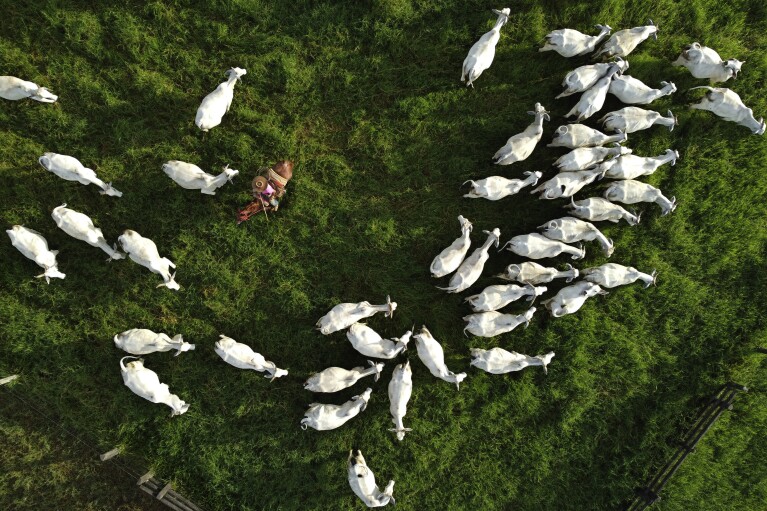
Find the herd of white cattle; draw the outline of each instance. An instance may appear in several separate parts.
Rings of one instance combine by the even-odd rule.
[[[581,98],[567,114],[578,122],[557,128],[550,146],[572,149],[553,163],[559,173],[538,186],[544,172],[525,172],[525,179],[509,179],[499,176],[466,181],[471,187],[464,197],[500,200],[528,187],[543,200],[569,198],[570,215],[541,224],[541,232],[516,235],[499,248],[535,261],[567,254],[577,261],[585,257],[585,247],[571,244],[595,240],[608,258],[615,252],[614,243],[591,222],[624,220],[630,225],[638,224],[641,216],[614,203],[656,202],[663,216],[674,211],[676,199],[665,197],[659,189],[635,179],[652,174],[665,163],[675,164],[680,154],[672,148],[655,157],[639,157],[623,145],[628,135],[658,124],[673,130],[678,118],[631,106],[604,115],[600,121],[607,134],[579,123],[600,112],[609,93],[628,105],[647,104],[677,91],[674,83],[662,81],[656,90],[625,74],[630,64],[624,58],[649,36],[657,38],[658,27],[651,24],[615,32],[608,25],[595,25],[600,32],[593,37],[571,29],[552,31],[539,51],[555,51],[566,58],[590,54],[615,61],[581,66],[566,75],[559,99],[581,92]],[[497,278],[517,284],[495,284],[465,299],[475,313],[465,316],[464,333],[490,338],[529,324],[537,308],[531,307],[521,314],[502,313],[498,310],[524,298],[531,302],[549,290],[543,285],[563,278],[568,284],[580,276],[584,279],[564,287],[543,303],[554,318],[577,312],[589,297],[607,294],[606,289],[642,281],[646,287],[656,282],[656,275],[614,263],[578,270],[568,263],[565,271],[529,261],[510,265]],[[412,327],[400,337],[386,339],[362,321],[380,312],[391,318],[398,305],[387,297],[386,304],[342,303],[332,308],[316,325],[323,335],[344,331],[353,348],[366,357],[391,360],[403,353],[414,338],[419,358],[432,375],[458,387],[468,374],[452,372],[445,364],[444,350],[425,325],[417,334]],[[181,337],[138,328],[114,335],[114,346],[130,354],[119,360],[124,384],[140,397],[171,407],[171,416],[184,414],[191,406],[169,390],[139,356],[175,350],[177,355],[196,348]],[[173,262],[160,255],[153,241],[128,228],[117,240],[124,253],[108,242],[87,215],[61,205],[51,211],[56,225],[70,236],[103,250],[112,261],[127,257],[162,277],[161,286],[178,291]],[[472,223],[459,215],[461,235],[433,259],[430,270],[434,277],[452,276],[444,290],[455,294],[466,290],[481,277],[491,247],[500,247],[500,230],[484,231],[488,238],[470,254]],[[697,43],[687,46],[673,65],[687,67],[694,77],[721,83],[737,76],[743,63],[735,59],[724,60],[713,50]],[[706,96],[690,108],[706,110],[749,128],[754,134],[764,134],[765,125],[730,89],[705,86]],[[365,410],[373,390],[369,388],[340,405],[311,403],[300,422],[302,429],[331,430],[339,427]],[[539,143],[551,114],[538,102],[530,113],[535,119],[522,133],[514,135],[492,156],[495,164],[508,165],[528,159]],[[555,353],[530,356],[497,348],[471,350],[471,365],[492,374],[505,374],[536,365],[546,370]],[[377,382],[385,364],[368,360],[369,367],[330,367],[307,378],[304,389],[317,393],[339,392],[372,375]],[[353,491],[369,508],[393,503],[393,480],[381,491],[360,450],[348,453],[348,478]],[[216,177],[193,164],[176,160],[165,163],[161,170],[182,187],[211,195],[239,173],[227,166]],[[265,372],[270,381],[289,373],[248,346],[222,334],[213,349],[225,362],[237,368]],[[15,247],[44,270],[44,279],[66,277],[58,268],[56,256],[40,233],[17,224],[6,231]],[[461,80],[473,87],[476,80],[492,63],[501,28],[507,23],[511,9],[493,10],[498,16],[495,26],[472,46],[463,64]],[[227,72],[227,79],[203,99],[194,122],[203,132],[219,125],[232,102],[234,86],[247,71],[234,67]],[[394,432],[400,442],[411,429],[403,425],[413,387],[410,361],[396,365],[387,389]],[[118,197],[123,195],[72,156],[45,152],[38,163],[62,179],[96,185],[102,194]],[[1,76],[0,97],[11,100],[29,99],[50,104],[58,99],[44,87],[14,77]],[[614,179],[603,195],[576,201],[572,197],[584,187],[604,178]]]

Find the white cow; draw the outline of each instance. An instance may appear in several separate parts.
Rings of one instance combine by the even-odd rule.
[[[613,64],[618,64],[623,74],[629,67],[629,62],[617,56],[614,63],[600,63],[581,66],[570,72],[566,75],[561,85],[567,89],[556,97],[557,99],[588,90],[602,77],[606,74]]]
[[[100,194],[111,196],[121,197],[122,193],[112,187],[111,183],[105,183],[97,177],[95,171],[89,168],[84,167],[80,161],[71,156],[48,152],[41,156],[38,161],[45,169],[66,180],[71,181],[76,181],[84,185],[93,184],[101,188]]]
[[[444,288],[438,288],[446,291],[450,293],[458,293],[470,287],[480,276],[483,270],[485,263],[489,259],[488,251],[491,245],[499,246],[500,230],[497,228],[492,231],[482,231],[489,236],[484,244],[478,248],[464,261],[450,280],[448,287]]]
[[[663,117],[659,112],[643,109],[636,107],[626,107],[624,108],[607,114],[599,120],[603,125],[606,130],[614,131],[618,131],[622,133],[631,133],[649,128],[656,124],[668,127],[669,131],[673,131],[674,128],[678,123],[677,117],[668,109],[668,117]]]
[[[568,269],[564,271],[560,271],[553,267],[544,267],[537,263],[531,261],[527,261],[519,264],[512,264],[508,266],[503,274],[496,275],[501,279],[534,285],[551,282],[557,278],[565,278],[568,283],[579,276],[579,271],[569,264],[566,265]]]
[[[51,278],[56,278],[65,279],[65,274],[60,272],[57,267],[56,255],[58,254],[58,250],[49,250],[47,240],[38,232],[20,225],[14,225],[12,228],[6,231],[10,238],[13,246],[17,248],[25,257],[32,260],[39,266],[45,270],[43,274],[37,275],[36,278],[44,277],[48,284]]]
[[[494,285],[486,287],[481,293],[469,297],[464,301],[469,302],[475,312],[481,312],[494,311],[504,307],[513,302],[527,296],[527,301],[534,301],[534,299],[547,291],[547,287],[543,286],[535,287],[529,284],[524,286],[520,286],[513,284],[507,285]]]
[[[605,199],[597,197],[592,197],[579,201],[575,201],[571,199],[571,204],[567,205],[566,208],[572,209],[571,214],[585,220],[594,221],[609,221],[617,224],[622,218],[630,225],[636,225],[640,222],[641,214],[635,214],[631,213],[620,206],[612,203]]]
[[[547,374],[547,366],[555,355],[553,351],[543,355],[532,357],[515,352],[510,352],[498,347],[488,350],[475,348],[471,350],[472,359],[470,365],[478,368],[492,374],[502,374],[519,371],[531,366],[542,366],[545,374]]]
[[[675,66],[682,66],[687,68],[695,78],[704,79],[710,79],[711,83],[724,82],[731,78],[736,79],[744,63],[735,59],[730,59],[724,62],[715,50],[701,45],[697,41],[691,44],[686,46],[677,60],[671,64]]]
[[[586,253],[584,247],[574,247],[558,241],[552,240],[538,233],[529,233],[531,234],[520,235],[512,237],[500,250],[507,249],[515,254],[533,259],[538,259],[555,257],[562,253],[570,254],[574,260],[580,259],[584,258]]]
[[[504,146],[499,149],[493,156],[494,163],[500,165],[509,165],[513,163],[527,159],[531,154],[543,135],[543,120],[550,121],[549,113],[545,109],[540,103],[535,103],[533,111],[528,111],[527,114],[535,116],[534,120],[524,131],[509,138]]]
[[[403,422],[404,417],[407,412],[407,404],[411,396],[413,387],[412,380],[412,370],[408,361],[396,366],[393,372],[388,388],[388,392],[390,403],[390,411],[395,427],[389,430],[396,433],[399,441],[403,440],[406,432],[412,431],[411,428],[405,428]]]
[[[349,328],[346,334],[347,338],[355,349],[363,355],[376,358],[388,359],[392,359],[404,351],[405,351],[412,335],[412,329],[408,331],[399,338],[384,339],[376,332],[371,328],[364,324],[360,323],[354,323]]]
[[[173,160],[168,162],[163,165],[163,170],[169,177],[183,188],[188,189],[198,189],[204,194],[215,195],[215,190],[225,185],[227,181],[231,182],[233,178],[239,174],[239,170],[229,169],[228,165],[224,167],[222,173],[216,176],[207,173],[197,166],[186,162]]]
[[[265,377],[272,381],[276,378],[288,375],[288,371],[283,369],[279,369],[274,362],[268,361],[260,354],[255,352],[248,346],[222,334],[221,333],[220,338],[215,344],[215,352],[227,363],[241,369],[251,369],[260,372],[266,372]]]
[[[599,285],[606,288],[613,288],[618,286],[627,285],[639,280],[645,284],[645,288],[655,284],[657,279],[657,271],[653,270],[651,274],[644,273],[639,271],[633,267],[628,267],[614,263],[609,263],[598,267],[590,268],[583,270],[585,280]]]
[[[84,241],[90,245],[101,249],[110,256],[108,261],[124,259],[126,255],[116,250],[116,246],[110,246],[105,239],[100,228],[96,228],[90,218],[85,214],[66,208],[67,204],[65,203],[60,206],[53,209],[51,216],[59,228],[69,235],[77,239]]]
[[[395,505],[395,500],[393,496],[394,480],[390,480],[385,489],[381,491],[375,481],[375,476],[369,468],[360,450],[356,450],[356,454],[350,449],[348,461],[348,480],[351,487],[355,494],[364,502],[367,507],[381,507],[386,505],[390,502]]]
[[[562,29],[553,31],[545,36],[546,41],[543,47],[539,48],[538,52],[551,51],[555,51],[564,57],[570,57],[584,55],[593,51],[600,42],[609,35],[612,29],[609,25],[596,24],[596,28],[600,30],[599,34],[595,36],[590,36],[573,29]]]
[[[738,94],[731,90],[726,88],[716,88],[704,86],[692,88],[697,89],[703,88],[709,91],[699,103],[690,105],[691,109],[707,110],[721,117],[725,120],[737,123],[748,128],[756,135],[764,135],[766,124],[762,117],[757,121],[753,114],[753,110],[744,104]]]
[[[433,277],[441,277],[449,274],[456,270],[463,261],[471,243],[470,236],[473,227],[470,221],[459,214],[458,219],[461,226],[461,235],[454,242],[435,257],[430,266],[430,270]]]
[[[610,158],[614,159],[620,156],[632,153],[632,149],[615,144],[613,148],[599,147],[585,147],[577,148],[557,159],[553,165],[558,167],[560,172],[570,172],[588,169]]]
[[[175,357],[184,352],[196,349],[195,345],[184,341],[182,335],[178,334],[171,338],[166,333],[156,333],[147,329],[130,329],[114,336],[114,342],[117,348],[121,349],[133,355],[143,355],[156,352],[165,352],[176,349]]]
[[[662,209],[662,215],[666,215],[674,211],[677,206],[675,196],[670,199],[665,197],[659,189],[645,183],[634,180],[621,180],[611,183],[604,193],[604,197],[609,200],[619,202],[626,204],[633,204],[641,202],[653,202],[659,205]]]
[[[627,141],[627,135],[624,133],[620,133],[610,136],[582,124],[571,124],[561,126],[555,131],[555,135],[552,141],[547,147],[564,147],[572,149],[583,147],[602,146],[609,143],[621,143]]]
[[[617,76],[610,84],[608,92],[614,95],[622,102],[626,104],[648,104],[657,99],[674,93],[677,89],[675,85],[671,82],[664,81],[660,82],[662,87],[661,89],[654,89],[648,86],[641,81],[628,75]]]
[[[14,101],[27,98],[40,102],[48,103],[52,103],[56,101],[58,97],[49,92],[46,88],[40,87],[35,83],[11,76],[0,76],[0,98]]]
[[[597,227],[590,223],[570,216],[552,220],[538,227],[543,230],[543,234],[550,239],[567,243],[575,243],[581,241],[598,241],[607,258],[611,256],[614,250],[614,245],[613,241],[605,236]]]
[[[579,100],[564,117],[576,116],[578,121],[582,121],[591,117],[603,107],[610,84],[615,77],[620,73],[620,66],[612,63],[606,74],[602,77],[590,88],[584,92]]]
[[[324,336],[347,328],[353,324],[361,320],[372,316],[379,312],[384,312],[386,317],[392,317],[393,313],[397,306],[397,302],[392,302],[389,296],[387,296],[387,303],[380,305],[372,305],[367,301],[356,303],[342,303],[335,306],[325,315],[317,321],[316,326]]]
[[[237,81],[246,74],[246,70],[234,67],[229,69],[226,73],[227,77],[227,81],[223,82],[212,92],[205,97],[197,111],[195,120],[195,124],[204,132],[220,124],[225,113],[227,113],[231,105],[233,98],[233,90]]]
[[[305,430],[309,427],[319,431],[323,431],[335,429],[341,426],[354,417],[366,409],[372,390],[371,388],[367,388],[363,393],[352,397],[350,400],[340,405],[314,403],[310,404],[304,416],[300,423],[302,429]]]
[[[510,12],[510,8],[505,8],[501,10],[491,9],[498,17],[494,26],[490,31],[486,33],[471,47],[467,56],[463,62],[462,69],[461,81],[466,83],[467,86],[473,86],[473,82],[481,75],[483,71],[489,68],[494,58],[496,45],[500,37],[500,29],[507,23]]]
[[[604,295],[609,293],[601,289],[599,285],[585,281],[579,281],[572,285],[561,289],[554,297],[546,301],[542,302],[554,317],[559,317],[577,312],[589,297],[596,296],[597,294]]]
[[[630,53],[642,42],[651,36],[657,40],[657,28],[650,19],[649,25],[626,29],[615,32],[593,57],[595,59],[601,56],[607,58],[611,58],[616,56],[625,57]]]
[[[618,158],[615,164],[606,169],[605,177],[613,179],[634,179],[638,177],[652,174],[661,166],[669,162],[673,167],[680,155],[677,150],[667,149],[664,154],[654,157],[642,157],[634,155],[624,155]]]
[[[135,231],[128,229],[118,238],[118,242],[131,259],[138,264],[147,268],[151,271],[160,275],[164,280],[163,284],[158,284],[157,287],[165,286],[173,290],[177,290],[181,288],[175,280],[175,273],[171,274],[169,269],[176,267],[174,263],[165,257],[160,257],[155,243],[150,239],[143,237]]]
[[[314,392],[330,393],[340,391],[353,385],[362,378],[371,375],[375,375],[374,381],[377,381],[385,364],[368,361],[370,367],[366,368],[359,366],[349,370],[339,367],[330,367],[309,377],[304,384],[304,389]]]
[[[162,403],[167,405],[172,408],[171,417],[183,414],[188,410],[190,405],[183,401],[176,395],[170,393],[168,385],[160,382],[157,374],[153,371],[143,366],[143,359],[132,356],[125,356],[120,361],[121,372],[124,384],[133,392],[139,396],[153,403]],[[127,359],[137,359],[126,364],[123,362]]]
[[[419,333],[413,336],[416,343],[418,355],[421,360],[430,371],[432,375],[449,383],[455,383],[458,389],[460,384],[466,377],[466,373],[454,373],[448,369],[444,361],[444,353],[443,348],[424,325]]]
[[[604,171],[598,168],[594,170],[588,170],[561,172],[538,186],[529,193],[540,193],[539,198],[548,200],[560,198],[566,198],[571,197],[585,186],[594,182],[604,176]]]
[[[526,328],[537,308],[532,307],[523,314],[516,315],[512,314],[505,314],[495,311],[476,313],[462,317],[468,323],[464,329],[464,334],[468,331],[474,335],[482,337],[493,337],[513,330],[520,325],[524,323]]]
[[[543,173],[538,171],[534,172],[527,171],[523,174],[528,177],[524,179],[509,179],[499,176],[493,176],[483,179],[475,181],[470,179],[462,184],[471,183],[471,190],[463,197],[470,198],[483,198],[494,201],[516,194],[524,188],[528,186],[535,186]]]

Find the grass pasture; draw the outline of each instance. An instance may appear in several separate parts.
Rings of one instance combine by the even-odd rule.
[[[706,83],[671,65],[683,46],[695,40],[746,62],[738,79],[727,83],[759,117],[767,114],[767,3],[757,0],[515,2],[492,65],[469,90],[459,82],[461,63],[471,45],[493,25],[492,5],[477,1],[265,2],[256,0],[87,2],[50,0],[15,4],[0,23],[0,72],[34,81],[60,96],[58,104],[0,101],[0,217],[4,226],[21,224],[41,232],[58,255],[66,280],[33,279],[39,269],[6,241],[0,243],[0,375],[22,374],[12,387],[69,430],[91,440],[103,453],[116,445],[144,459],[147,467],[205,509],[362,509],[345,480],[347,450],[360,447],[381,484],[395,478],[398,508],[440,510],[504,509],[547,510],[617,509],[657,469],[705,396],[730,379],[752,388],[710,432],[666,489],[655,510],[762,510],[767,499],[766,362],[753,348],[766,345],[767,144],[742,127],[685,107],[702,95],[689,88]],[[629,74],[656,88],[661,80],[674,81],[679,91],[647,107],[678,114],[679,125],[672,133],[661,127],[630,135],[628,146],[644,157],[677,148],[681,160],[643,179],[678,199],[678,210],[663,218],[654,204],[641,204],[642,222],[637,227],[599,223],[617,247],[610,261],[660,272],[657,287],[626,286],[589,302],[577,314],[553,320],[540,308],[529,328],[491,339],[463,337],[464,297],[438,291],[427,269],[433,257],[457,236],[459,213],[473,221],[475,245],[485,238],[480,231],[501,228],[502,242],[563,214],[563,200],[541,201],[525,192],[498,202],[463,199],[457,187],[467,179],[542,170],[547,180],[563,150],[544,147],[578,97],[555,100],[564,74],[589,60],[536,52],[545,33],[564,26],[592,33],[594,23],[607,23],[616,30],[644,24],[649,17],[660,27],[657,41],[649,40],[631,54]],[[149,509],[153,504],[118,475],[87,462],[93,456],[0,391],[0,509]],[[444,347],[449,368],[470,373],[460,390],[431,376],[410,348],[415,386],[405,423],[414,430],[399,444],[392,433],[386,388],[394,363],[387,364],[380,382],[366,381],[336,395],[312,395],[301,388],[307,376],[328,366],[365,365],[340,332],[324,338],[313,329],[315,321],[338,302],[383,301],[388,293],[400,305],[392,320],[374,317],[367,323],[388,338],[425,323]],[[167,407],[143,401],[122,385],[113,335],[138,327],[182,335],[198,349],[175,358],[169,353],[147,355],[144,361],[192,408],[183,416],[169,419]],[[155,241],[161,253],[176,262],[181,292],[154,288],[161,278],[129,261],[105,262],[106,254],[57,230],[49,212],[62,203],[91,216],[110,242],[128,227]],[[255,169],[285,157],[297,162],[287,201],[278,213],[236,226],[233,213],[247,201]],[[343,427],[329,432],[301,431],[297,425],[310,401],[342,403],[369,385],[375,389],[367,411]],[[493,376],[469,367],[469,348],[497,346],[531,355],[556,351],[548,376],[535,367],[513,375]],[[525,113],[538,101],[552,112],[542,143],[528,160],[500,169],[489,157],[531,120]],[[211,348],[221,332],[249,345],[291,373],[274,381],[224,365]],[[179,188],[160,169],[170,159],[190,161],[209,171],[228,164],[242,173],[213,196]],[[193,124],[196,108],[233,65],[248,69],[220,126],[203,135]],[[35,160],[47,151],[73,155],[125,194],[117,199],[45,172]],[[517,256],[493,251],[482,277],[470,290],[480,290]],[[579,269],[607,262],[592,242]],[[601,185],[591,185],[575,198],[601,194]],[[610,97],[603,113],[622,107]]]

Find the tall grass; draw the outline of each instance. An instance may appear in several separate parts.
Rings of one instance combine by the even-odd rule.
[[[765,498],[764,363],[752,349],[764,343],[766,143],[743,128],[685,107],[699,96],[686,90],[702,83],[671,64],[684,44],[697,40],[747,64],[732,87],[759,116],[767,112],[763,89],[766,70],[765,5],[761,2],[519,2],[502,34],[494,64],[469,90],[460,85],[460,65],[469,47],[494,21],[487,4],[476,2],[240,2],[50,2],[18,5],[4,14],[0,53],[1,72],[35,81],[61,96],[55,106],[23,101],[0,103],[0,216],[6,225],[23,224],[44,233],[68,278],[48,284],[32,278],[39,270],[7,242],[0,244],[0,373],[21,373],[15,389],[46,404],[67,428],[143,456],[157,474],[207,509],[359,509],[345,479],[347,450],[361,447],[379,479],[396,479],[396,498],[403,509],[616,509],[653,472],[694,413],[699,399],[730,378],[753,388],[731,415],[714,428],[669,487],[658,509],[761,509]],[[646,180],[680,202],[675,214],[662,218],[656,205],[644,205],[640,226],[605,225],[617,248],[611,260],[660,274],[657,287],[630,286],[591,301],[576,315],[554,320],[539,311],[529,328],[489,340],[463,337],[464,296],[445,295],[428,275],[429,262],[458,234],[458,213],[474,221],[476,243],[483,229],[501,228],[504,241],[563,214],[562,201],[540,201],[524,193],[495,203],[463,199],[457,187],[466,179],[542,169],[547,179],[560,152],[540,146],[527,161],[503,169],[491,166],[490,155],[531,121],[524,113],[539,101],[553,112],[542,143],[546,143],[576,99],[554,100],[565,72],[588,61],[537,53],[541,38],[552,29],[569,27],[591,32],[594,23],[607,23],[617,29],[644,24],[649,17],[660,27],[658,41],[646,41],[630,57],[630,74],[652,85],[671,79],[680,90],[649,107],[678,114],[680,125],[671,133],[659,128],[630,136],[629,144],[639,155],[656,155],[675,147],[683,157]],[[312,329],[316,319],[339,301],[382,301],[388,293],[400,305],[392,321],[376,316],[368,324],[387,337],[425,323],[445,348],[447,363],[455,371],[468,369],[469,348],[498,346],[532,355],[556,351],[547,377],[535,369],[503,377],[472,371],[459,392],[413,362],[415,389],[405,423],[414,430],[399,444],[390,432],[386,386],[393,364],[389,363],[366,412],[339,430],[321,433],[297,428],[306,405],[315,400],[340,403],[360,391],[356,388],[331,396],[311,396],[300,384],[311,373],[332,365],[350,367],[366,363],[339,333],[325,338]],[[14,468],[0,473],[0,508],[33,509],[71,502],[70,508],[113,509],[127,489],[116,485],[110,498],[71,489],[101,475],[80,463],[50,479],[42,457],[65,457],[45,446],[59,439],[15,408],[3,410],[0,421]],[[146,356],[146,365],[192,406],[187,414],[169,420],[167,409],[141,400],[122,385],[113,335],[136,326],[182,335],[199,348],[177,358],[164,354]],[[126,260],[106,264],[102,253],[56,229],[49,212],[62,203],[90,215],[111,241],[129,227],[150,238],[178,265],[179,293],[154,288],[160,278]],[[257,168],[285,157],[297,161],[284,209],[236,227],[233,212],[248,200],[249,181]],[[211,350],[220,332],[249,344],[292,374],[275,382],[226,366]],[[161,165],[174,158],[214,170],[228,163],[242,174],[211,197],[179,188],[162,173]],[[74,155],[125,194],[120,200],[46,173],[35,161],[46,150]],[[222,125],[203,135],[193,124],[196,107],[234,65],[248,69]],[[479,290],[516,257],[492,253]],[[580,268],[606,262],[594,245]],[[596,195],[600,187],[589,187],[577,197]],[[603,111],[620,108],[611,98]]]

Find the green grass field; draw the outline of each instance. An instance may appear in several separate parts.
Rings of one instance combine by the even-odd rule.
[[[763,510],[767,497],[767,359],[753,350],[767,344],[765,324],[767,237],[767,144],[747,129],[685,106],[703,95],[689,88],[706,83],[671,65],[683,46],[695,40],[746,62],[738,79],[727,83],[759,117],[767,114],[767,4],[760,0],[517,2],[507,5],[439,0],[350,2],[166,1],[81,2],[64,0],[13,5],[0,24],[0,73],[35,81],[61,96],[57,104],[0,101],[0,217],[4,226],[23,224],[44,234],[68,277],[45,284],[38,269],[5,240],[0,245],[0,375],[21,374],[11,389],[103,452],[120,445],[204,509],[362,510],[345,477],[348,449],[361,448],[381,484],[393,478],[399,510],[575,510],[620,508],[662,463],[704,397],[730,379],[752,388],[712,429],[667,488],[654,510]],[[541,307],[529,327],[492,339],[463,337],[464,297],[437,290],[428,270],[432,258],[458,235],[458,214],[473,220],[475,244],[485,239],[481,231],[501,228],[502,242],[563,214],[564,200],[541,201],[525,192],[498,202],[463,199],[458,185],[467,179],[542,170],[547,180],[563,150],[544,147],[578,97],[555,100],[564,74],[589,60],[536,52],[545,33],[564,26],[595,34],[594,23],[607,23],[616,30],[644,24],[650,17],[659,27],[658,41],[648,40],[630,55],[630,74],[656,88],[661,80],[673,81],[679,90],[647,107],[679,116],[674,132],[658,127],[629,136],[628,146],[644,157],[677,148],[682,159],[644,179],[678,200],[677,212],[662,218],[658,206],[644,203],[641,225],[599,223],[617,247],[610,261],[659,272],[658,287],[627,286],[588,302],[577,314],[554,320]],[[0,509],[151,509],[128,475],[93,461],[95,455],[0,391]],[[386,337],[425,323],[443,345],[449,368],[470,373],[460,390],[433,377],[410,349],[415,388],[404,424],[414,429],[400,444],[392,433],[386,389],[394,363],[387,364],[380,382],[366,381],[336,395],[313,395],[301,388],[308,375],[332,365],[351,367],[366,363],[340,332],[324,338],[313,327],[317,319],[339,302],[383,302],[387,293],[400,305],[392,320],[377,316],[367,323]],[[112,336],[132,327],[181,334],[198,348],[175,359],[170,353],[147,355],[145,363],[192,407],[185,415],[170,419],[167,407],[143,400],[123,386]],[[128,227],[151,239],[178,267],[179,292],[154,288],[161,278],[129,261],[105,262],[106,254],[64,234],[50,218],[51,209],[63,203],[90,216],[111,242]],[[235,210],[249,200],[250,181],[258,167],[286,158],[297,162],[287,201],[277,214],[235,225]],[[310,401],[341,403],[370,384],[374,390],[368,410],[342,428],[329,432],[303,431],[297,425]],[[538,368],[499,377],[469,368],[469,348],[495,346],[532,355],[556,351],[547,376]],[[494,168],[490,158],[509,136],[525,128],[535,101],[553,112],[541,144],[527,161]],[[511,7],[492,67],[468,90],[458,80],[466,51],[496,20],[489,8]],[[242,174],[212,197],[178,187],[160,169],[171,159],[190,161],[211,172],[228,163]],[[221,332],[248,344],[291,374],[275,381],[225,365],[212,350]],[[233,65],[248,69],[220,126],[203,135],[193,124],[196,108]],[[99,195],[97,188],[61,180],[38,165],[37,158],[47,151],[73,155],[125,194],[121,199]],[[480,290],[517,256],[493,251],[482,278],[471,289]],[[593,242],[579,269],[607,262]],[[601,185],[591,185],[575,198],[602,194]],[[611,97],[602,112],[622,107]]]

